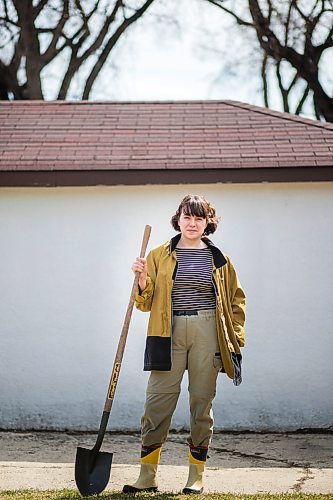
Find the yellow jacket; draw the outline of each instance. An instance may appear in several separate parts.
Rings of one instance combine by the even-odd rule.
[[[173,284],[177,270],[176,246],[181,236],[180,234],[148,253],[147,261],[148,267],[147,286],[142,292],[138,291],[136,295],[136,307],[142,311],[150,311],[144,362],[144,371],[155,370],[167,371],[171,369],[172,358],[171,353],[172,315],[172,305],[171,296]],[[203,237],[203,241],[208,245],[212,252],[213,264],[212,278],[216,296],[216,305],[217,309],[216,320],[217,332],[223,367],[222,371],[226,372],[229,377],[233,379],[235,385],[239,385],[241,381],[241,363],[242,359],[240,348],[244,346],[245,296],[234,268],[228,257],[223,255],[221,251],[207,238]]]

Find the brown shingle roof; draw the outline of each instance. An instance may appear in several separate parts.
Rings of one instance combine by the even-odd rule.
[[[287,169],[289,180],[301,180],[306,170],[311,168],[313,180],[332,179],[333,155],[333,125],[232,101],[144,102],[113,102],[23,101],[5,102],[0,103],[0,167],[2,179],[6,179],[11,172],[19,180],[19,173],[33,173],[34,184],[56,184],[70,172],[72,180],[78,172],[85,173],[80,183],[90,183],[95,172],[96,184],[104,178],[106,183],[125,183],[132,172],[132,183],[138,183],[140,172],[143,180],[155,182],[167,173],[173,172],[174,179],[184,179],[184,174],[195,179],[204,178],[209,172],[217,180],[246,181],[250,170],[258,170],[249,176],[254,180],[266,180],[265,175],[273,170]],[[275,180],[282,180],[280,172]]]

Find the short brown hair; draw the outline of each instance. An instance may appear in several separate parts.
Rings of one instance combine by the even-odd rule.
[[[220,218],[216,216],[216,211],[209,201],[208,201],[203,197],[199,195],[195,195],[189,194],[183,198],[175,214],[171,219],[171,223],[173,227],[177,231],[181,231],[178,223],[180,216],[182,212],[186,215],[194,215],[206,219],[208,223],[203,235],[208,235],[215,232]]]

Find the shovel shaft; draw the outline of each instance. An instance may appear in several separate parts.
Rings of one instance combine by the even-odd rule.
[[[135,300],[135,295],[138,288],[139,275],[138,271],[135,276],[126,313],[119,341],[112,372],[104,406],[104,412],[110,413],[118,381],[123,356],[125,347],[132,313]],[[140,252],[140,256],[142,259],[145,255],[151,231],[151,226],[146,225],[145,228]]]
[[[101,447],[107,426],[117,384],[118,380],[130,322],[135,299],[135,295],[138,285],[139,273],[136,273],[124,322],[119,341],[114,364],[99,430],[95,445],[91,451],[84,448],[78,447],[76,456],[75,467],[75,480],[79,490],[83,496],[93,495],[101,493],[107,485],[110,475],[112,460],[112,453],[99,452]],[[151,230],[151,227],[147,225],[145,229],[140,253],[140,257],[144,257],[146,250]]]

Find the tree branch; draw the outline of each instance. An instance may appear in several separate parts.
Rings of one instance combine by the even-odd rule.
[[[333,27],[332,27],[323,43],[319,45],[314,47],[314,52],[316,61],[320,61],[319,60],[323,52],[327,49],[333,47]]]
[[[320,112],[318,107],[318,103],[314,92],[313,97],[313,102],[315,113],[316,119],[319,120],[320,120],[321,113]]]
[[[302,11],[297,3],[297,0],[294,3],[294,7],[302,18],[303,18],[303,20],[307,21],[308,17],[308,16],[303,13],[303,11]]]
[[[278,62],[283,59],[287,60],[298,69],[301,67],[304,62],[302,55],[297,52],[294,48],[287,46],[283,46],[275,34],[271,29],[259,6],[257,0],[249,0],[249,7],[254,23],[257,34],[258,41],[265,52],[275,60]]]
[[[106,19],[104,25],[100,31],[100,32],[94,43],[79,57],[80,63],[81,64],[101,46],[106,36],[107,36],[110,25],[114,22],[117,13],[119,9],[122,5],[122,0],[117,0],[115,4],[114,8],[110,15]]]
[[[305,31],[305,41],[304,52],[312,55],[313,58],[314,52],[314,47],[312,41],[312,39],[313,33],[319,21],[322,14],[322,12],[320,12],[316,17],[312,18],[310,14],[305,23],[306,30]]]
[[[7,17],[0,17],[0,21],[4,21],[4,23],[10,24],[17,28],[21,28],[20,27],[18,24]]]
[[[74,41],[75,37],[79,34],[82,29],[82,26],[70,40],[67,39],[67,43],[71,48],[72,52],[68,67],[63,79],[58,95],[58,99],[65,99],[72,79],[74,75],[79,68],[88,57],[94,54],[97,49],[101,46],[108,32],[110,26],[115,19],[118,9],[122,4],[122,0],[117,0],[111,14],[106,18],[105,22],[96,39],[79,58],[78,52],[83,42],[89,35],[89,29],[86,23],[87,28],[80,39],[75,44]],[[98,0],[94,7],[87,17],[87,21],[91,17],[98,7],[100,0]]]
[[[224,0],[217,1],[219,0],[206,0],[207,2],[212,4],[218,7],[225,12],[231,15],[236,20],[239,25],[246,26],[254,28],[254,27],[253,23],[248,22],[241,18],[232,11],[233,10],[228,9],[221,4],[220,2]]]
[[[288,45],[289,37],[289,32],[291,16],[293,5],[294,7],[295,0],[292,0],[289,5],[286,19],[285,28],[285,35],[284,39],[285,45]]]
[[[69,0],[63,0],[63,11],[60,19],[53,33],[54,33],[51,41],[47,49],[41,57],[42,68],[48,64],[48,63],[58,55],[59,51],[56,50],[56,46],[63,31],[64,26],[67,21],[69,17]]]
[[[83,17],[82,18],[83,24],[72,37],[71,42],[71,43],[80,35],[79,39],[75,43],[78,48],[81,48],[83,43],[88,37],[90,35],[89,22],[92,16],[97,12],[100,2],[100,0],[97,0],[94,7],[92,9],[89,14],[85,14],[81,5],[79,1],[77,0],[77,3],[80,4],[80,13],[81,11]]]
[[[20,39],[24,48],[24,53],[26,57],[26,61],[25,65],[26,69],[27,85],[26,89],[30,99],[43,99],[42,89],[41,85],[40,74],[42,67],[40,52],[40,47],[38,35],[34,23],[32,1],[21,2],[21,0],[12,0],[17,12],[19,25],[21,26]],[[15,56],[17,59],[18,55],[16,52]]]
[[[77,57],[78,47],[73,47],[72,50],[70,59],[68,67],[66,72],[63,78],[59,92],[57,98],[59,100],[64,100],[66,97],[72,79],[74,75],[79,67],[79,65],[77,62]]]
[[[33,19],[35,20],[38,16],[40,13],[44,8],[48,2],[50,0],[40,0],[39,4],[34,7],[33,10]]]
[[[110,52],[121,36],[129,26],[135,22],[139,18],[140,18],[153,2],[155,0],[148,0],[129,18],[125,19],[112,36],[107,43],[98,59],[93,68],[88,78],[84,89],[82,99],[88,99],[91,90],[94,82],[96,79]]]
[[[310,90],[310,86],[308,84],[303,95],[295,111],[295,114],[298,115],[301,113],[304,103],[308,96]]]
[[[279,60],[276,65],[276,73],[278,82],[282,97],[284,111],[289,113],[290,112],[288,100],[288,96],[289,92],[283,87],[281,74],[280,70],[280,66],[281,62]]]
[[[268,88],[267,75],[267,67],[268,57],[266,53],[264,53],[261,69],[261,74],[263,85],[263,94],[265,107],[269,108]]]
[[[1,99],[9,100],[9,93],[12,92],[15,99],[22,99],[22,95],[20,87],[17,78],[17,73],[15,73],[11,67],[6,65],[0,60],[0,79]]]
[[[288,93],[289,94],[292,89],[295,85],[299,79],[298,73],[296,71],[296,73],[290,84],[287,89]]]
[[[247,23],[248,27],[255,28],[258,41],[266,57],[276,61],[276,75],[283,101],[284,110],[289,112],[288,95],[294,87],[299,79],[304,79],[307,84],[314,94],[314,100],[317,115],[323,117],[328,121],[333,122],[333,99],[324,90],[319,80],[318,73],[319,60],[324,50],[333,46],[333,25],[330,29],[323,44],[317,46],[313,45],[313,34],[324,12],[330,11],[325,0],[317,1],[312,5],[311,14],[307,16],[298,4],[298,0],[291,0],[284,16],[276,9],[276,16],[272,15],[275,10],[272,0],[266,0],[267,14],[262,9],[263,2],[256,0],[248,0],[248,6],[252,19],[252,23]],[[283,87],[282,76],[282,67],[280,62],[286,60],[296,70],[296,75],[287,89]],[[304,29],[305,39],[304,47],[298,52],[290,42],[291,35],[299,38],[300,29]],[[266,66],[267,62],[263,59],[261,73],[265,104],[268,100],[268,91],[265,86]],[[237,14],[221,5],[222,0],[206,0],[217,6],[238,20]],[[284,43],[280,41],[277,34],[283,30]],[[272,26],[273,18],[277,24],[276,28]],[[332,0],[328,5],[333,6]],[[240,19],[240,24],[245,20]]]

